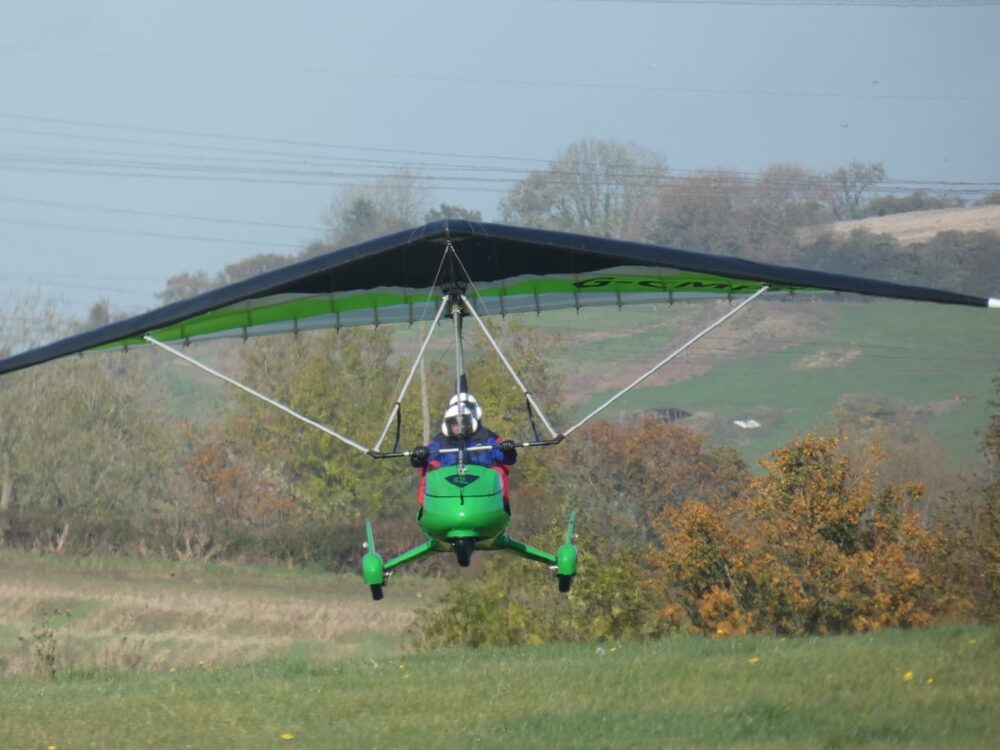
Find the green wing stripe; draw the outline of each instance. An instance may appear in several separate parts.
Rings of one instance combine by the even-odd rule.
[[[351,294],[310,296],[284,295],[264,297],[199,315],[178,324],[150,331],[149,336],[161,341],[190,341],[212,337],[245,337],[258,334],[301,329],[423,320],[433,316],[437,294],[431,291],[381,290]],[[487,306],[481,313],[485,314],[566,308],[576,305],[616,304],[619,297],[643,296],[645,302],[652,295],[668,301],[689,296],[736,296],[750,294],[761,288],[762,283],[689,272],[657,275],[615,273],[595,274],[577,278],[537,277],[505,284],[480,284],[469,298],[503,299],[495,308]],[[142,337],[134,337],[95,347],[94,351],[145,345]],[[776,285],[774,291],[809,290],[803,287]],[[371,310],[371,315],[347,319],[348,314]]]

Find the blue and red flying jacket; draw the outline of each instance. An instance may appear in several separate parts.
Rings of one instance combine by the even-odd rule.
[[[516,463],[516,451],[506,455],[499,447],[502,440],[496,434],[481,425],[474,433],[464,439],[464,447],[469,448],[475,446],[492,445],[493,449],[489,451],[466,451],[463,457],[463,464],[473,464],[495,469],[500,474],[505,504],[509,502],[509,467]],[[418,494],[419,503],[423,508],[427,473],[443,467],[456,465],[458,461],[458,453],[439,453],[442,448],[460,448],[463,441],[458,438],[451,438],[443,434],[437,434],[427,446],[429,452],[426,463],[422,468],[421,479]]]

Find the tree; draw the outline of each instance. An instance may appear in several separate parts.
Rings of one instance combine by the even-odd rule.
[[[746,252],[747,241],[745,223],[740,211],[747,182],[742,176],[733,172],[720,171],[670,180],[657,191],[646,222],[644,239],[660,244],[728,255],[739,255]]]
[[[292,261],[291,256],[269,253],[260,253],[237,262],[226,265],[217,278],[218,285],[229,284],[282,267]]]
[[[940,578],[939,595],[946,612],[953,617],[977,619],[984,622],[1000,621],[1000,399],[989,402],[992,409],[989,427],[982,441],[982,449],[987,462],[987,473],[980,486],[955,495],[941,507],[933,529],[940,542],[936,568]],[[1000,377],[993,382],[1000,397]]]
[[[915,190],[908,196],[897,197],[892,195],[882,196],[871,200],[860,210],[860,218],[871,216],[882,216],[906,212],[962,207],[963,203],[962,198],[934,195],[922,190]]]
[[[915,485],[891,485],[879,490],[873,472],[855,473],[848,458],[838,455],[837,440],[812,435],[773,452],[771,461],[762,462],[767,474],[754,480],[735,501],[687,501],[681,507],[667,506],[655,526],[662,543],[649,555],[656,583],[672,599],[663,614],[672,625],[720,635],[753,632],[817,634],[912,626],[928,622],[934,612],[933,584],[929,572],[935,543],[914,509],[920,493]]]
[[[60,337],[68,335],[74,328],[76,322],[62,314],[56,302],[52,300],[44,300],[36,295],[14,299],[8,298],[0,302],[0,355],[6,357],[17,351],[33,348]]]
[[[891,281],[915,283],[912,271],[916,258],[911,247],[904,249],[900,242],[890,235],[872,233],[864,229],[856,228],[847,236],[825,232],[803,245],[796,257],[797,263],[802,266],[827,271],[879,278]],[[904,254],[910,259],[908,264],[901,262]]]
[[[192,297],[218,287],[233,283],[285,265],[292,260],[291,256],[268,253],[261,253],[231,264],[226,265],[222,271],[212,276],[203,271],[181,273],[168,278],[165,288],[155,295],[162,304],[167,304]]]
[[[472,222],[483,222],[482,215],[480,211],[446,203],[441,203],[439,207],[433,208],[427,212],[424,218],[425,222],[431,222],[446,219],[460,219]]]
[[[110,307],[107,299],[101,297],[90,309],[87,320],[84,325],[86,330],[92,329],[106,325],[111,322],[111,316]]]
[[[675,506],[686,500],[735,497],[749,480],[747,468],[735,450],[727,447],[707,448],[705,436],[678,424],[665,424],[655,417],[645,417],[627,424],[594,423],[580,430],[566,447],[566,470],[571,471],[575,481],[574,506],[582,511],[591,522],[604,528],[608,537],[605,544],[615,548],[629,549],[649,542],[649,531],[653,521],[665,506]]]
[[[19,350],[32,348],[70,333],[74,324],[60,315],[54,301],[44,302],[36,296],[6,302],[0,308],[0,355],[5,357]],[[31,428],[33,420],[25,411],[23,404],[26,399],[31,379],[22,374],[0,378],[0,511],[9,508],[14,503],[16,489],[19,483],[15,481],[15,453],[21,449],[23,431]]]
[[[324,249],[347,246],[379,236],[402,230],[420,223],[427,200],[427,191],[418,174],[411,172],[402,172],[380,178],[366,185],[349,188],[335,196],[323,219],[328,228]],[[313,250],[307,247],[306,254],[313,254]]]
[[[219,283],[203,271],[198,271],[193,273],[183,272],[168,278],[164,289],[156,294],[157,299],[164,305],[195,296],[216,287]]]
[[[831,413],[838,434],[839,448],[851,460],[851,464],[859,471],[877,470],[879,489],[892,484],[919,483],[922,488],[925,507],[933,505],[946,491],[951,490],[955,480],[943,469],[948,465],[941,447],[918,424],[916,411],[903,400],[867,395],[845,394],[834,403]]]
[[[1000,233],[995,231],[975,232],[946,231],[938,233],[926,242],[907,246],[905,250],[915,258],[908,265],[915,283],[926,283],[931,279],[934,286],[959,290],[988,297],[994,295],[1000,284],[1000,264],[996,261],[1000,253]]]
[[[645,239],[667,245],[773,261],[787,261],[799,246],[798,232],[801,228],[826,221],[830,217],[825,207],[821,179],[798,165],[777,164],[766,167],[758,178],[750,179],[743,173],[720,171],[673,179],[666,183],[647,207],[648,216],[644,221]]]
[[[281,337],[253,339],[243,349],[246,382],[271,397],[340,432],[372,446],[381,429],[403,377],[402,365],[391,359],[391,330],[355,329],[306,333],[293,338]],[[240,418],[230,421],[233,440],[249,440],[255,452],[267,460],[260,470],[276,478],[276,491],[293,499],[296,504],[320,513],[357,519],[363,510],[373,514],[399,500],[399,494],[408,494],[415,477],[397,462],[375,461],[313,428],[307,427],[257,400],[244,397],[237,411]],[[406,445],[417,444],[417,424],[407,424]]]
[[[820,177],[795,164],[774,164],[768,166],[753,184],[749,192],[744,213],[746,217],[747,235],[747,255],[779,261],[789,261],[797,250],[799,245],[798,230],[828,221],[830,217],[823,204]]]
[[[533,172],[513,186],[500,205],[502,220],[510,223],[610,237],[637,239],[640,233],[638,222],[642,205],[662,183],[667,173],[666,161],[657,153],[632,144],[607,139],[603,140],[582,140],[570,145],[545,170]]]
[[[138,359],[117,353],[49,363],[31,371],[7,374],[0,396],[0,413],[4,414],[2,439],[5,455],[5,502],[8,507],[61,528],[59,547],[65,542],[72,526],[79,522],[122,531],[141,524],[155,509],[170,502],[170,477],[177,462],[177,441],[154,397],[149,374]]]
[[[882,163],[863,163],[856,160],[831,172],[828,176],[833,192],[831,202],[835,218],[840,220],[861,218],[862,199],[865,192],[886,179],[886,171]]]

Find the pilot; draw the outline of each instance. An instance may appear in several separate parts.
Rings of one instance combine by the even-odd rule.
[[[411,451],[410,460],[413,467],[422,469],[422,479],[419,494],[419,500],[422,507],[426,473],[445,466],[455,465],[458,461],[458,453],[440,453],[443,448],[468,448],[487,445],[493,446],[493,450],[473,451],[464,451],[463,463],[495,468],[501,476],[505,506],[509,508],[509,486],[508,477],[510,468],[517,460],[516,446],[513,441],[501,439],[481,423],[483,409],[472,394],[460,393],[452,397],[442,419],[441,433],[434,437],[427,446],[418,446]]]

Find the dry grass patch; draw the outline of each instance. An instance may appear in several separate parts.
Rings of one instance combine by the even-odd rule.
[[[822,349],[816,353],[805,356],[793,363],[793,368],[800,369],[835,368],[844,367],[862,356],[863,350],[852,348],[850,349]]]
[[[51,559],[3,555],[5,574],[0,582],[0,626],[9,637],[0,640],[0,658],[6,672],[30,672],[34,660],[28,647],[32,631],[46,623],[55,639],[62,668],[159,668],[237,663],[285,655],[307,643],[310,656],[329,659],[357,654],[364,644],[377,644],[379,648],[403,649],[403,636],[419,608],[426,606],[443,584],[406,578],[394,582],[384,601],[374,604],[360,578],[354,576],[305,574],[297,571],[259,571],[176,565],[145,570],[139,567],[96,570]]]
[[[1000,206],[992,205],[979,207],[940,209],[908,212],[849,221],[843,221],[817,228],[803,231],[808,239],[824,232],[830,232],[837,235],[848,235],[857,228],[876,234],[889,234],[904,244],[928,241],[942,231],[1000,231]]]

